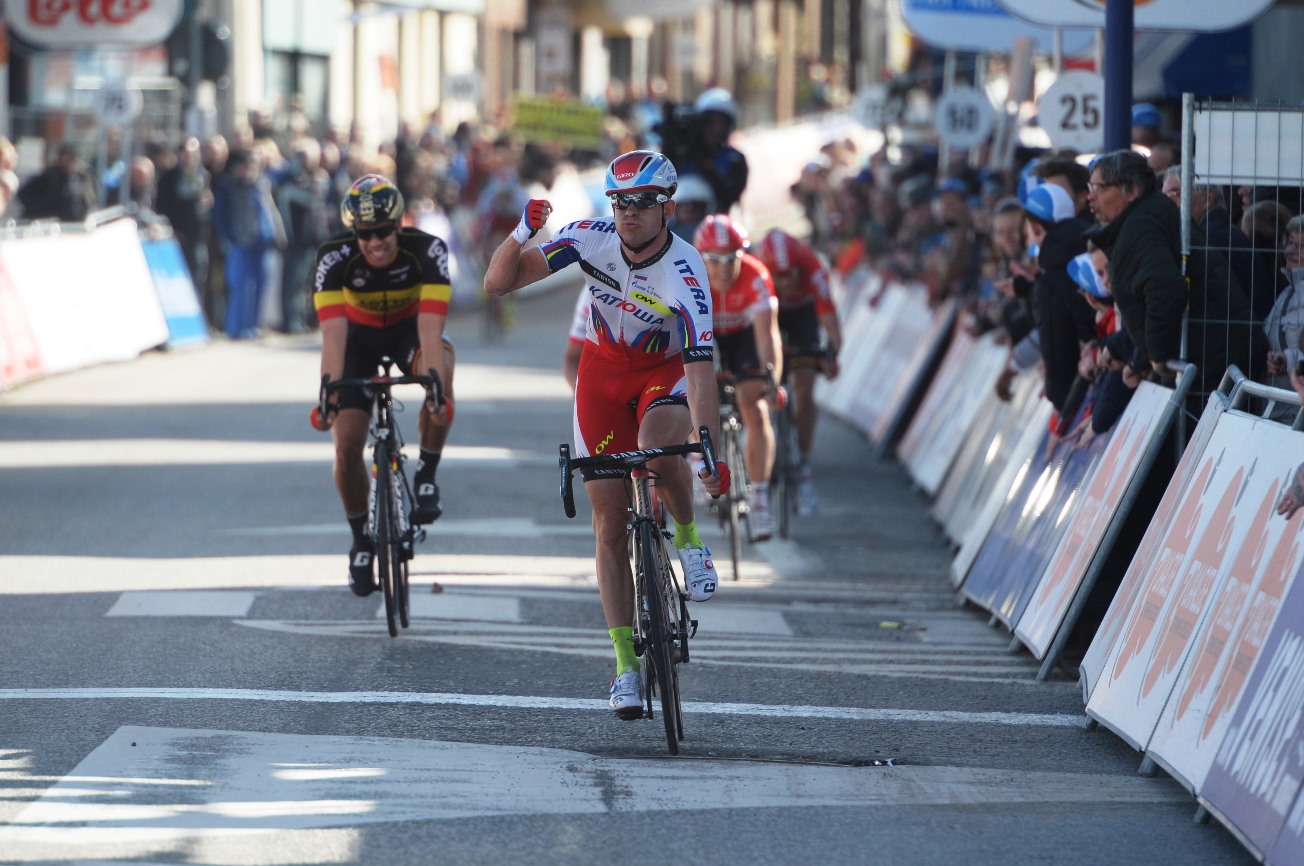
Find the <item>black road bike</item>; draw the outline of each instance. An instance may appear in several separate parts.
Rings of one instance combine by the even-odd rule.
[[[721,458],[731,470],[731,484],[727,493],[710,503],[709,508],[716,514],[721,529],[728,537],[733,581],[740,578],[743,539],[751,537],[748,495],[750,484],[743,452],[743,424],[737,405],[737,392],[732,379],[718,377],[719,393],[721,440],[720,450]]]
[[[414,498],[407,472],[401,432],[394,418],[395,411],[402,411],[402,402],[396,403],[391,392],[395,385],[420,384],[430,392],[437,406],[443,406],[442,384],[433,368],[425,375],[390,375],[394,361],[386,356],[381,361],[382,375],[365,378],[330,380],[328,375],[323,375],[318,409],[322,417],[339,407],[328,402],[330,395],[344,388],[361,387],[372,399],[369,439],[372,456],[372,480],[368,506],[368,532],[375,545],[378,576],[384,600],[389,634],[396,638],[400,627],[409,627],[409,564],[415,554],[415,545],[425,539],[425,529],[409,521]]]
[[[644,663],[644,718],[654,719],[654,699],[659,699],[669,752],[675,756],[684,737],[678,671],[678,666],[690,660],[688,640],[696,634],[697,622],[688,616],[687,601],[665,542],[672,536],[657,523],[652,494],[656,476],[646,464],[657,457],[701,453],[713,473],[716,461],[708,428],[699,428],[699,442],[588,457],[571,458],[569,445],[560,445],[561,494],[566,516],[576,517],[571,476],[574,470],[593,467],[622,470],[630,500],[630,534],[635,585],[634,648]]]

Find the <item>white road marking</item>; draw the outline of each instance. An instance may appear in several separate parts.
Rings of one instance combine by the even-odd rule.
[[[163,466],[180,465],[320,463],[328,468],[334,459],[334,447],[326,437],[320,442],[284,442],[142,438],[113,440],[111,452],[102,440],[14,441],[0,452],[0,469],[19,468],[63,468],[105,466]],[[525,466],[556,465],[556,454],[498,447],[449,445],[444,449],[442,461],[477,468],[517,469]],[[414,460],[418,451],[413,444],[404,449]]]
[[[48,689],[0,689],[0,701],[37,700],[225,700],[267,702],[333,704],[344,703],[418,705],[448,705],[521,709],[611,712],[607,700],[556,697],[379,691],[352,692],[291,691],[209,688],[52,688]],[[814,706],[752,704],[684,701],[684,713],[776,718],[953,724],[978,724],[1044,727],[1081,727],[1084,719],[1081,715]]]
[[[223,557],[167,559],[60,556],[0,556],[0,595],[35,595],[181,589],[223,589],[301,587],[328,587],[346,593],[346,552],[328,555]],[[414,584],[436,579],[443,583],[474,584],[501,587],[526,586],[595,586],[592,557],[423,553],[419,548],[413,571]],[[22,575],[40,574],[40,580],[18,579]],[[340,529],[341,540],[347,545],[347,527]]]
[[[572,750],[400,739],[277,734],[128,726],[120,728],[0,832],[0,841],[10,863],[95,854],[95,846],[112,845],[115,856],[141,858],[187,851],[191,862],[246,862],[235,853],[259,852],[259,863],[338,862],[339,850],[324,860],[320,843],[304,849],[286,846],[282,834],[377,824],[527,815],[595,815],[711,809],[913,806],[990,806],[994,804],[1170,803],[1185,800],[1185,793],[1157,778],[931,766],[847,767],[738,761],[604,758]],[[173,782],[203,781],[179,797]],[[695,796],[684,799],[684,782],[690,782]],[[202,844],[206,859],[191,859]]]
[[[255,592],[241,591],[173,591],[151,592],[124,592],[105,615],[112,617],[247,617],[257,596]]]
[[[431,540],[437,545],[440,536],[451,537],[474,536],[527,538],[536,539],[557,536],[576,537],[593,536],[592,527],[586,523],[542,523],[531,518],[519,517],[501,517],[500,518],[472,519],[443,518],[427,530]],[[344,537],[348,530],[337,520],[327,523],[310,525],[249,527],[223,530],[221,535],[240,536],[327,535]]]
[[[522,622],[520,599],[463,592],[446,592],[438,594],[414,594],[410,595],[409,612],[411,619],[450,620],[464,620],[485,622],[516,623]],[[385,610],[381,604],[376,615],[379,620],[385,618]]]

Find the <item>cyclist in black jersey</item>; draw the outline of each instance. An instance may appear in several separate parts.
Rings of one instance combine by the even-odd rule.
[[[445,403],[441,409],[428,399],[419,415],[420,461],[415,475],[416,507],[411,516],[414,523],[429,523],[441,516],[440,492],[434,478],[453,417],[454,350],[444,331],[451,290],[447,246],[443,240],[420,230],[399,226],[404,212],[404,197],[393,183],[380,175],[366,175],[353,183],[341,204],[342,222],[353,231],[324,243],[318,250],[314,281],[314,300],[322,331],[321,374],[332,379],[376,376],[381,356],[389,356],[405,373],[422,374],[433,368],[442,381]],[[361,388],[341,390],[337,402],[322,423],[332,430],[336,452],[334,478],[353,536],[349,570],[350,588],[363,597],[374,590],[374,544],[367,535],[367,504],[370,483],[364,453],[369,426],[371,399]]]

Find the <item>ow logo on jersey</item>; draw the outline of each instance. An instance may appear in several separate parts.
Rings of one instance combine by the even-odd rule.
[[[614,439],[614,431],[610,431],[606,436],[596,447],[594,451],[595,455],[601,455],[605,449]]]
[[[652,308],[663,316],[669,316],[672,314],[670,308],[654,297],[641,291],[635,290],[630,294],[633,300]]]
[[[633,302],[615,294],[590,289],[594,299],[608,306],[613,306],[622,311],[647,324],[658,327],[663,324],[665,320],[664,316],[659,316]],[[669,315],[670,311],[666,306],[657,303],[658,311],[664,310],[665,315]],[[653,299],[647,298],[644,302],[656,303]],[[636,292],[635,297],[643,300]]]

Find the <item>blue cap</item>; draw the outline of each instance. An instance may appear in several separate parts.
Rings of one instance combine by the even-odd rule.
[[[1079,288],[1093,297],[1103,300],[1111,298],[1112,294],[1105,288],[1096,272],[1090,253],[1082,253],[1072,259],[1067,266],[1067,271]]]
[[[935,197],[948,193],[954,193],[958,194],[967,200],[972,195],[972,191],[966,182],[959,178],[953,177],[948,177],[937,186],[934,192]]]
[[[1075,207],[1072,199],[1064,189],[1056,184],[1043,183],[1028,193],[1023,202],[1024,209],[1031,215],[1036,217],[1046,223],[1055,224],[1071,219],[1076,215]]]
[[[1146,127],[1159,127],[1161,123],[1159,111],[1153,104],[1147,103],[1137,103],[1132,108],[1132,125]]]
[[[1017,187],[1016,192],[1021,205],[1026,205],[1028,195],[1034,190],[1042,186],[1045,182],[1042,178],[1029,174],[1021,179]]]

